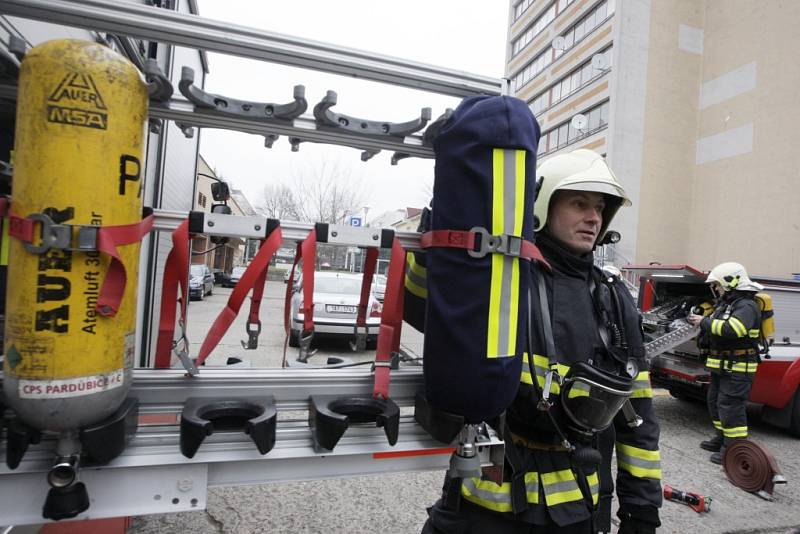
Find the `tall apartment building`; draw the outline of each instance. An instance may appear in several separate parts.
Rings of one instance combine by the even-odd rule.
[[[707,270],[721,261],[740,261],[755,275],[789,277],[800,270],[800,152],[794,132],[799,127],[800,111],[796,96],[800,82],[800,64],[794,56],[800,42],[800,2],[745,0],[511,0],[509,16],[507,71],[515,95],[529,103],[541,126],[540,161],[560,151],[586,147],[604,154],[633,201],[634,207],[620,210],[612,226],[624,236],[616,247],[618,263],[687,263]]]

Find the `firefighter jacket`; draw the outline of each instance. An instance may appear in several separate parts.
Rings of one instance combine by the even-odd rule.
[[[613,484],[610,473],[611,451],[615,440],[618,472],[616,488],[621,510],[626,506],[646,511],[654,526],[659,526],[657,509],[662,503],[660,455],[658,447],[659,427],[652,407],[652,391],[645,362],[639,315],[631,296],[619,281],[617,291],[621,317],[611,338],[623,333],[628,338],[625,353],[640,361],[640,371],[635,378],[632,405],[645,422],[637,428],[629,427],[622,413],[618,413],[611,428],[603,434],[612,437],[599,471],[577,467],[569,453],[559,446],[560,440],[546,412],[536,409],[545,380],[545,372],[552,364],[563,378],[572,363],[588,361],[609,370],[621,364],[606,349],[600,334],[598,301],[594,279],[602,285],[607,281],[594,265],[591,253],[577,258],[545,234],[538,234],[537,244],[552,267],[551,273],[532,265],[531,347],[533,354],[526,353],[520,385],[515,401],[507,412],[507,419],[515,445],[524,464],[528,507],[516,519],[539,525],[566,525],[590,519],[604,490],[609,508]],[[510,482],[499,485],[491,481],[475,478],[463,480],[462,497],[470,502],[498,512],[511,513]],[[538,276],[543,276],[547,293],[556,354],[549,360],[546,354],[543,330],[535,324],[540,318],[537,294]],[[564,430],[569,426],[557,400],[559,385],[553,382],[550,398],[556,402],[550,409],[556,423]]]
[[[754,298],[755,293],[747,291],[733,291],[724,295],[717,304],[713,312],[700,323],[701,335],[705,336],[709,344],[709,351],[705,365],[713,372],[725,371],[747,373],[755,373],[758,365],[758,343],[760,332],[761,313]]]

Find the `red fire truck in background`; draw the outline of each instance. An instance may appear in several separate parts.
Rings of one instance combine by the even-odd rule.
[[[671,349],[652,358],[650,371],[653,384],[667,389],[674,397],[704,399],[710,377],[696,343],[696,328],[692,333],[687,327],[686,317],[692,306],[714,300],[709,288],[705,283],[708,274],[687,265],[629,265],[623,270],[639,278],[638,304],[642,314],[646,341],[656,340],[672,332],[687,331],[686,338]],[[770,295],[773,303],[775,327],[774,341],[769,348],[768,354],[762,355],[750,396],[750,401],[763,406],[761,417],[764,421],[789,430],[792,434],[800,437],[800,335],[800,281],[760,277],[751,278],[765,286],[764,292]]]

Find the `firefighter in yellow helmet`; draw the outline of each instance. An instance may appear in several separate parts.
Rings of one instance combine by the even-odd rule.
[[[707,398],[708,409],[715,429],[714,438],[701,442],[700,447],[711,452],[710,461],[721,465],[726,448],[733,440],[746,438],[748,434],[746,404],[759,361],[758,341],[760,336],[760,312],[754,297],[764,287],[750,279],[744,267],[740,263],[726,262],[713,267],[706,281],[717,298],[713,312],[706,317],[690,313],[688,319],[691,324],[700,326],[702,334],[708,339],[709,351],[706,362],[711,374]]]
[[[534,532],[609,532],[613,483],[610,464],[615,443],[618,469],[617,488],[621,533],[653,533],[660,524],[658,510],[661,504],[659,428],[652,406],[652,391],[646,365],[638,311],[631,296],[619,278],[594,266],[593,254],[619,207],[631,205],[624,190],[603,158],[593,151],[581,149],[549,158],[538,166],[536,179],[542,182],[534,207],[537,245],[553,270],[532,266],[530,349],[525,353],[518,394],[506,414],[512,443],[507,443],[507,472],[502,486],[483,478],[465,478],[461,485],[461,500],[457,510],[447,506],[448,494],[431,508],[423,533]],[[643,422],[634,427],[619,409],[628,398]],[[616,396],[625,389],[627,396]]]

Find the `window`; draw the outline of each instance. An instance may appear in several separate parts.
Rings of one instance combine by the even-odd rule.
[[[542,13],[519,37],[512,42],[512,56],[516,55],[523,49],[554,20],[556,12],[556,8],[555,4],[550,4]]]
[[[548,109],[582,88],[591,83],[610,69],[612,58],[612,47],[608,47],[577,67],[574,71],[557,81],[548,89],[536,96],[531,102],[530,107],[534,114],[537,115]],[[598,56],[602,56],[605,60],[605,66],[601,69],[595,68],[592,60]]]
[[[535,0],[521,0],[515,7],[515,11],[514,20],[517,20],[530,6]]]
[[[515,91],[520,89],[553,62],[594,30],[598,26],[604,22],[614,12],[614,0],[607,0],[600,3],[572,27],[561,35],[564,39],[564,46],[563,50],[557,50],[549,46],[516,74],[513,78],[513,85]],[[513,44],[513,54],[516,55],[531,39],[525,40],[525,35],[535,27],[536,22],[530,29]],[[563,10],[572,0],[559,0],[558,5],[559,12]],[[574,85],[572,91],[576,90],[582,83],[579,75],[578,85]],[[545,17],[549,13],[550,7],[541,17]],[[607,62],[610,64],[610,53]]]
[[[580,131],[573,127],[571,123],[571,119],[547,131],[542,133],[538,149],[539,156],[565,147],[583,138],[593,134],[605,127],[608,123],[608,117],[610,105],[609,101],[606,101],[580,113],[588,117],[588,122],[587,126],[584,130]]]

